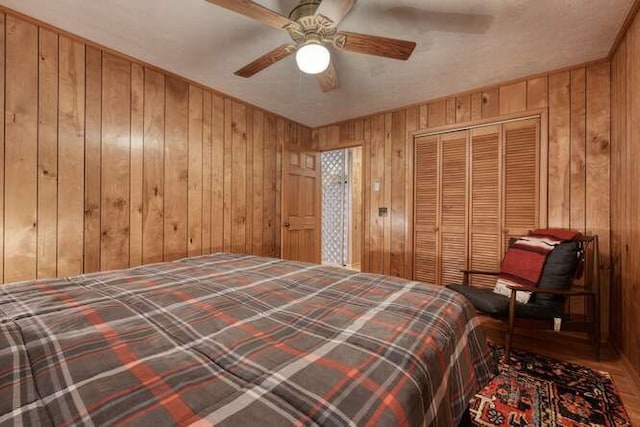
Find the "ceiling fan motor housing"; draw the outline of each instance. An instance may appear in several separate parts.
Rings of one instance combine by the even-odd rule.
[[[290,12],[289,18],[294,22],[284,28],[299,47],[300,46],[311,43],[322,44],[334,44],[340,47],[344,45],[345,37],[339,35],[334,22],[322,15],[316,15],[316,12],[321,2],[320,0],[303,0]]]
[[[293,8],[289,15],[289,19],[298,22],[301,18],[310,17],[314,17],[315,13],[321,2],[320,0],[301,0],[299,4]]]

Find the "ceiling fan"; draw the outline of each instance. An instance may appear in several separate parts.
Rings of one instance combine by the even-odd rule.
[[[337,30],[337,26],[353,7],[357,0],[300,0],[299,4],[292,9],[288,18],[251,0],[206,0],[211,3],[262,22],[275,28],[287,31],[294,42],[283,45],[262,56],[233,74],[248,78],[296,52],[296,62],[300,70],[308,74],[316,74],[322,92],[330,92],[339,86],[336,70],[331,59],[331,54],[327,46],[332,46],[340,50],[401,60],[408,60],[416,46],[415,42]]]

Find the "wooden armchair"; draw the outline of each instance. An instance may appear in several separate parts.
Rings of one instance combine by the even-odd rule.
[[[516,326],[531,329],[552,329],[556,331],[587,332],[592,340],[595,361],[600,359],[600,296],[598,238],[594,236],[583,236],[573,242],[573,246],[563,243],[567,247],[559,247],[549,255],[543,276],[538,287],[528,287],[516,285],[508,286],[511,291],[510,297],[495,294],[492,289],[471,286],[469,278],[474,275],[486,275],[497,276],[499,272],[492,271],[462,270],[464,277],[462,285],[448,285],[447,287],[466,296],[478,310],[496,318],[507,319],[508,325],[505,342],[505,359],[508,360],[511,348],[513,331]],[[577,253],[577,260],[573,265],[567,264],[564,273],[568,274],[569,280],[562,280],[559,275],[544,279],[547,266],[562,260],[562,252],[571,250]],[[585,316],[572,316],[567,309],[567,302],[576,297],[585,297]],[[532,297],[529,303],[521,304],[516,299],[516,291],[525,291],[532,292]],[[582,269],[582,276],[580,280],[575,279],[577,269]]]

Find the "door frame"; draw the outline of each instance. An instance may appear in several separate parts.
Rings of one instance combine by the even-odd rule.
[[[411,255],[406,258],[407,270],[411,275],[410,279],[414,279],[414,268],[415,246],[414,238],[415,222],[415,139],[422,137],[468,130],[476,128],[513,122],[529,119],[540,119],[539,174],[539,226],[544,227],[548,226],[548,180],[549,124],[549,107],[539,109],[533,109],[518,113],[497,116],[489,118],[425,129],[420,129],[408,132],[407,137],[408,178],[406,187],[407,215],[405,226],[406,233],[405,244],[405,250]]]
[[[318,149],[320,156],[325,152],[340,150],[345,150],[361,147],[361,189],[362,197],[361,222],[362,226],[360,252],[360,271],[365,272],[365,251],[367,239],[365,231],[367,222],[366,207],[368,200],[366,190],[368,166],[368,161],[366,161],[367,145],[362,141],[355,141],[357,142],[350,143],[324,149]],[[320,212],[318,216],[320,224],[320,250],[322,250],[322,169],[320,166],[320,192]]]

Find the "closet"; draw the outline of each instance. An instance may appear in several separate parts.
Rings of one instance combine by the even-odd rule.
[[[414,279],[439,285],[462,282],[461,269],[488,270],[498,269],[509,238],[522,234],[541,225],[540,211],[541,183],[540,165],[541,133],[540,118],[537,117],[419,136],[415,137],[414,168],[415,207],[414,216]],[[494,280],[490,277],[473,277],[474,285],[493,286]]]

